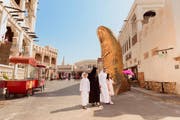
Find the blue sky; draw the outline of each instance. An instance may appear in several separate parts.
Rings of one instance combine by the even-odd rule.
[[[98,26],[102,25],[108,27],[114,32],[115,36],[121,28],[123,24],[124,20],[127,16],[134,1],[135,0],[39,0],[37,15],[36,32],[39,38],[38,37],[39,42],[37,44],[44,46],[49,45],[58,49],[59,50],[58,61],[60,65],[64,55],[65,59],[65,64],[72,64],[81,60],[90,59],[96,59],[101,56],[101,50],[98,38],[96,32]]]

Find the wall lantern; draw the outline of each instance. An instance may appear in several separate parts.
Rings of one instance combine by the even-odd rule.
[[[166,56],[168,53],[168,51],[173,49],[175,48],[171,47],[169,48],[157,50],[155,51],[158,52],[159,56]]]

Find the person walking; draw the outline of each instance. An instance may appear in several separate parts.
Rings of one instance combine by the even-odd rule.
[[[96,105],[100,106],[100,89],[98,76],[97,69],[96,67],[93,67],[92,71],[89,73],[88,78],[90,82],[90,88],[89,99],[89,103],[91,103],[93,107],[94,106]]]
[[[110,103],[109,98],[109,93],[107,83],[107,79],[106,81],[107,75],[106,70],[104,67],[103,69],[99,74],[99,81],[101,90],[101,94],[100,98],[102,103],[109,104]]]
[[[114,82],[110,76],[110,74],[107,74],[107,83],[109,94],[109,100],[110,104],[115,104],[113,103],[111,98],[112,98],[113,95],[114,97],[114,90],[113,86]]]
[[[87,73],[83,72],[82,74],[82,78],[80,83],[80,87],[81,97],[82,107],[83,109],[87,109],[87,106],[89,97],[90,87],[90,83],[87,77],[89,75]]]

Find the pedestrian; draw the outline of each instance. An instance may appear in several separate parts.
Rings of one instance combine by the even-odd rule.
[[[111,74],[107,74],[107,83],[109,94],[109,100],[110,104],[114,104],[112,101],[112,96],[114,96],[114,88],[113,87],[114,81],[113,81],[111,76],[109,75]]]
[[[81,97],[82,107],[83,109],[87,109],[87,106],[89,97],[90,87],[90,83],[87,77],[89,75],[87,73],[83,72],[82,74],[82,78],[80,83],[80,87]]]
[[[98,105],[96,106],[101,106],[100,103],[100,89],[98,76],[97,69],[96,67],[93,67],[92,71],[89,73],[88,78],[90,82],[90,87],[89,100],[89,104],[90,102],[92,106]]]
[[[100,85],[101,93],[100,99],[102,103],[109,104],[110,103],[109,98],[109,93],[107,83],[106,77],[107,78],[106,68],[102,68],[104,69],[99,73],[99,81]]]

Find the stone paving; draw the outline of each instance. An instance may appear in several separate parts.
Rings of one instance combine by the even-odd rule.
[[[29,97],[13,98],[9,100],[3,101],[1,100],[0,109],[0,120],[180,120],[180,105],[172,103],[169,103],[154,99],[150,96],[145,95],[135,90],[130,91],[114,97],[113,100],[115,104],[113,105],[103,105],[103,108],[94,107],[90,107],[86,110],[81,109],[80,101],[79,86],[79,81],[75,81],[71,80],[69,81],[66,80],[62,81],[48,81],[45,91],[42,93],[38,92],[33,96]]]

